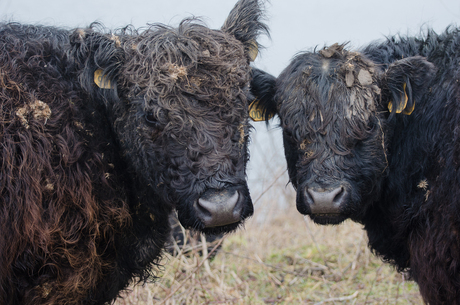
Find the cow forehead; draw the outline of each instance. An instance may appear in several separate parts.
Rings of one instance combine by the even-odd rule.
[[[242,43],[224,32],[212,30],[197,24],[185,24],[178,28],[162,28],[153,30],[133,38],[125,43],[126,60],[123,74],[129,82],[135,83],[139,88],[148,88],[153,91],[165,92],[165,88],[170,91],[175,87],[186,87],[184,91],[188,91],[203,87],[228,89],[249,82],[249,66]]]
[[[291,65],[280,75],[279,92],[277,99],[280,115],[284,123],[291,128],[319,130],[343,128],[366,128],[367,123],[376,110],[376,106],[380,93],[380,89],[377,84],[378,73],[373,62],[356,52],[349,52],[344,49],[336,48],[332,50],[326,48],[316,53],[305,53],[295,58]],[[331,121],[337,126],[331,126]]]

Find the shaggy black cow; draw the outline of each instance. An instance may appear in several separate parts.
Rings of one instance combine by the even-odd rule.
[[[391,37],[382,43],[374,43],[357,52],[346,50],[346,46],[337,44],[321,50],[299,54],[276,80],[260,71],[255,71],[254,92],[261,97],[267,113],[277,113],[280,118],[290,179],[297,191],[297,209],[319,224],[338,224],[348,218],[363,224],[368,234],[370,247],[385,260],[393,264],[400,270],[409,270],[412,277],[418,283],[425,302],[432,304],[460,304],[460,28],[448,28],[441,36],[430,30],[422,37]]]
[[[175,207],[183,226],[211,233],[234,231],[253,211],[245,178],[245,164],[248,159],[247,143],[249,130],[248,113],[250,70],[249,62],[256,54],[256,36],[268,30],[262,22],[261,2],[254,0],[240,0],[232,11],[221,30],[211,30],[195,20],[185,20],[175,29],[160,24],[139,32],[128,27],[115,34],[107,33],[100,26],[70,31],[47,27],[23,25],[12,23],[0,25],[0,257],[0,304],[101,304],[112,301],[131,281],[151,279],[169,233],[168,216]]]

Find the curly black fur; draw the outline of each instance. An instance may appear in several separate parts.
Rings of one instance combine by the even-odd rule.
[[[389,37],[384,43],[374,43],[357,52],[348,51],[344,45],[334,45],[319,51],[299,54],[281,74],[271,89],[276,93],[263,99],[267,109],[276,109],[283,129],[284,144],[291,182],[297,189],[297,207],[304,214],[311,214],[307,188],[315,187],[317,191],[342,188],[338,215],[309,215],[318,223],[339,223],[348,217],[363,224],[368,234],[370,247],[385,260],[395,265],[399,271],[408,270],[419,286],[424,300],[430,304],[460,304],[460,178],[460,107],[460,28],[449,28],[439,35],[430,30],[419,37]],[[405,102],[405,94],[408,102],[401,113],[396,113],[397,106]],[[388,109],[390,101],[392,106],[391,114]],[[253,86],[261,82],[254,79]],[[253,76],[268,78],[262,74]]]
[[[242,0],[235,7],[221,30],[211,30],[196,20],[185,20],[176,29],[159,24],[142,31],[127,27],[112,34],[96,23],[89,28],[70,31],[50,27],[23,25],[14,23],[0,24],[0,233],[0,304],[102,304],[113,301],[131,282],[152,279],[170,229],[168,217],[175,208],[184,226],[212,233],[228,232],[237,228],[254,211],[245,179],[245,165],[248,159],[248,104],[253,98],[249,88],[250,75],[249,52],[259,34],[267,30],[260,20],[262,16],[261,3],[256,0]],[[242,209],[237,222],[207,228],[196,214],[196,202],[206,191],[228,189],[237,192]],[[95,84],[94,72],[100,69],[111,84],[103,89]]]

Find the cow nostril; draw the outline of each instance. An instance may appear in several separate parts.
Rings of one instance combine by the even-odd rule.
[[[197,214],[201,215],[203,217],[204,215],[204,218],[208,218],[212,217],[212,215],[211,211],[208,210],[205,203],[203,204],[202,205],[203,201],[200,197],[195,205],[197,210]]]
[[[338,204],[340,205],[345,195],[345,192],[343,187],[341,187],[337,189],[336,188],[337,192],[334,197],[333,202],[333,203],[337,205]]]

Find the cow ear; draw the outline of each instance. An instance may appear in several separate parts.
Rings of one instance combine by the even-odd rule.
[[[252,68],[251,92],[254,96],[254,100],[250,103],[249,108],[249,114],[250,118],[254,121],[266,121],[268,124],[268,120],[272,118],[277,112],[276,104],[274,99],[276,83],[276,78],[269,74],[265,72],[258,69]]]
[[[257,43],[257,39],[260,34],[264,34],[269,35],[268,27],[260,20],[263,18],[263,12],[262,5],[260,0],[239,0],[230,13],[221,29],[225,32],[230,34],[243,43],[246,55],[249,61],[254,61],[257,56],[260,45]]]
[[[436,73],[436,67],[424,58],[419,56],[415,56],[399,60],[391,64],[385,72],[383,79],[385,91],[385,96],[384,100],[388,102],[388,108],[391,113],[401,113],[409,115],[417,108],[416,102],[418,102],[429,87]]]
[[[71,48],[70,50],[72,58],[74,58],[79,72],[79,79],[82,86],[85,90],[92,94],[99,94],[101,90],[107,90],[116,91],[116,84],[118,72],[123,61],[123,53],[121,49],[121,42],[118,36],[111,34],[104,34],[99,31],[94,31],[94,25],[87,29],[76,29],[70,38]]]

